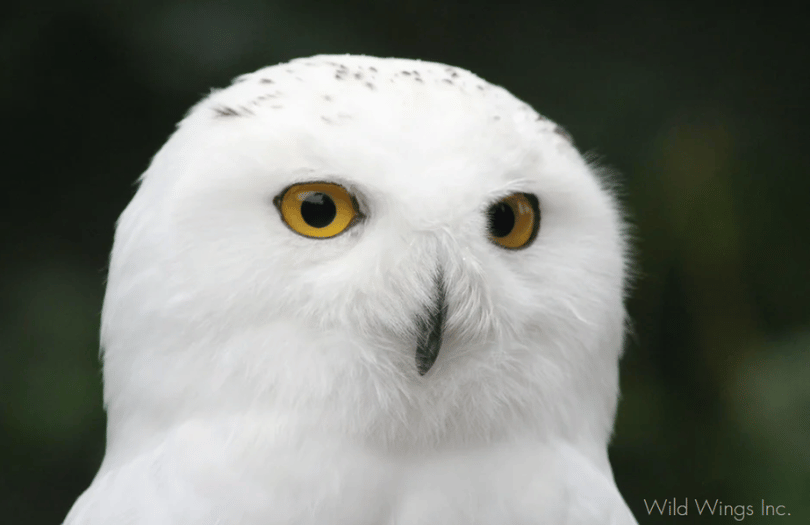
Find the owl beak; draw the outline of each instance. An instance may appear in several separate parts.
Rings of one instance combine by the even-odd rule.
[[[425,317],[420,317],[417,322],[419,333],[416,354],[416,365],[418,373],[423,376],[429,371],[437,359],[442,343],[442,336],[447,309],[443,277],[440,272],[436,280],[436,288],[435,301],[431,306]]]

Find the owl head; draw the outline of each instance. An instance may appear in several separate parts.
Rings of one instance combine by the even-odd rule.
[[[109,417],[108,454],[132,449],[180,421],[196,417],[252,412],[324,429],[376,447],[414,450],[493,440],[518,432],[544,437],[558,436],[603,447],[610,435],[618,393],[618,362],[624,342],[626,255],[623,225],[615,198],[560,128],[506,91],[462,69],[421,61],[352,56],[318,56],[258,70],[211,94],[193,108],[153,160],[117,225],[102,318],[105,400]]]

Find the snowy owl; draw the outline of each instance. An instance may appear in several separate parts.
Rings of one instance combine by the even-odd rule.
[[[117,225],[102,316],[104,397],[108,418],[106,454],[97,476],[66,517],[66,525],[456,525],[620,525],[636,523],[616,486],[607,453],[618,397],[618,370],[626,317],[623,301],[627,271],[624,225],[615,198],[559,127],[504,90],[464,70],[435,63],[348,55],[308,57],[243,75],[195,105],[154,158]]]

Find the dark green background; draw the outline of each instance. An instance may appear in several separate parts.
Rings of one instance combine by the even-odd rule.
[[[732,516],[666,518],[646,516],[644,499],[718,499],[736,505],[784,504],[791,517],[746,516],[744,523],[810,523],[810,182],[807,23],[802,14],[739,3],[722,4],[565,2],[566,7],[539,2],[329,1],[107,1],[39,2],[6,2],[0,32],[0,110],[2,114],[2,247],[0,251],[0,522],[12,524],[56,524],[91,480],[104,452],[104,425],[97,335],[106,264],[115,220],[133,194],[133,183],[187,109],[212,87],[223,87],[236,75],[302,55],[346,52],[425,59],[461,66],[509,90],[570,130],[582,151],[594,152],[622,175],[624,202],[634,225],[638,279],[628,303],[635,327],[623,364],[623,392],[611,454],[618,484],[641,523],[735,523]]]

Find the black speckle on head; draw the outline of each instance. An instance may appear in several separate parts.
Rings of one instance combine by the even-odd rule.
[[[404,71],[400,72],[404,75],[409,76],[411,75],[411,72],[407,71],[402,70]]]
[[[375,88],[375,86],[370,82],[365,82],[365,86],[372,90],[376,89]]]
[[[423,80],[419,77],[414,77],[414,80],[420,83],[423,83]]]
[[[559,125],[555,125],[554,132],[564,138],[568,142],[573,145],[574,143],[573,138],[569,132],[566,129]]]
[[[339,80],[343,80],[345,78],[340,73],[336,73],[335,75],[335,79]]]
[[[324,95],[323,98],[326,101],[332,101],[332,97],[328,95]]]
[[[272,80],[268,78],[262,78],[260,81],[261,84],[270,84],[274,83],[273,80]]]
[[[321,116],[321,119],[325,122],[329,124],[333,124],[334,122],[330,119],[325,116]]]
[[[443,79],[442,81],[445,83],[452,85],[453,84],[452,80],[448,79]]]
[[[258,106],[261,102],[270,98],[273,98],[279,95],[279,93],[275,94],[267,94],[261,95],[257,97],[249,103],[250,105],[254,106]]]
[[[534,120],[539,121],[546,121],[547,119],[547,118],[541,115],[537,115],[536,119]]]
[[[362,79],[362,73],[358,72],[354,74],[355,79],[359,79],[358,80]]]
[[[369,70],[375,73],[377,72],[377,69],[376,68],[372,66],[373,67],[369,67]]]
[[[494,116],[493,119],[496,121],[498,121],[502,118],[499,116]]]
[[[485,89],[484,86],[480,85],[477,85],[477,89],[483,91]]]
[[[216,118],[242,116],[236,109],[226,106],[218,106],[213,108]]]

